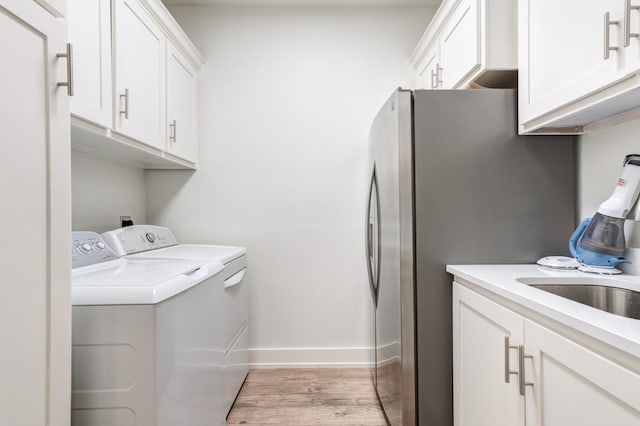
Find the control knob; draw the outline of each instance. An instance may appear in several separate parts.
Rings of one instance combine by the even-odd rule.
[[[92,249],[91,245],[87,243],[85,243],[78,246],[78,251],[84,254],[88,254]]]
[[[154,243],[156,239],[155,235],[152,233],[147,232],[146,234],[146,238],[150,243]]]
[[[93,246],[96,251],[100,251],[106,248],[105,244],[103,242],[99,241],[100,242],[96,242]]]

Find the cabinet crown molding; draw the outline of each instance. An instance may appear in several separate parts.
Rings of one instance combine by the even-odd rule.
[[[166,36],[187,59],[197,72],[207,62],[165,6],[158,0],[140,0],[141,3],[157,22]]]
[[[417,45],[410,57],[410,62],[414,68],[418,68],[419,64],[423,61],[425,56],[434,44],[438,42],[439,35],[443,30],[446,23],[460,2],[462,0],[443,0]]]

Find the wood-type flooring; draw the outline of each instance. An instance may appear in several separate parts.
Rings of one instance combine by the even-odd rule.
[[[368,369],[257,369],[250,372],[227,419],[227,425],[260,425],[313,426],[336,425],[345,426],[386,426],[387,424],[378,402]]]

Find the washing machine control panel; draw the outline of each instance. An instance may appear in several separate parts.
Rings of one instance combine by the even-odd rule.
[[[134,254],[156,249],[177,245],[177,242],[171,231],[167,228],[149,225],[135,225],[101,234],[107,245],[113,249],[119,255],[127,255]]]
[[[83,231],[78,232],[72,232],[72,245],[71,250],[72,268],[76,268],[104,262],[117,259],[120,257],[108,247],[100,236],[96,232]]]

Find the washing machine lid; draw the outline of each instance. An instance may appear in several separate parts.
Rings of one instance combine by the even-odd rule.
[[[163,248],[153,250],[128,256],[129,259],[185,259],[189,259],[201,261],[218,260],[224,264],[226,264],[246,254],[246,249],[241,247],[209,245],[185,244],[179,244],[179,245]]]
[[[130,260],[119,259],[111,261],[72,270],[72,305],[117,305],[140,304],[156,304],[187,290],[222,271],[224,267],[222,263],[218,261],[209,262],[205,265],[197,261],[161,259],[149,260]]]

